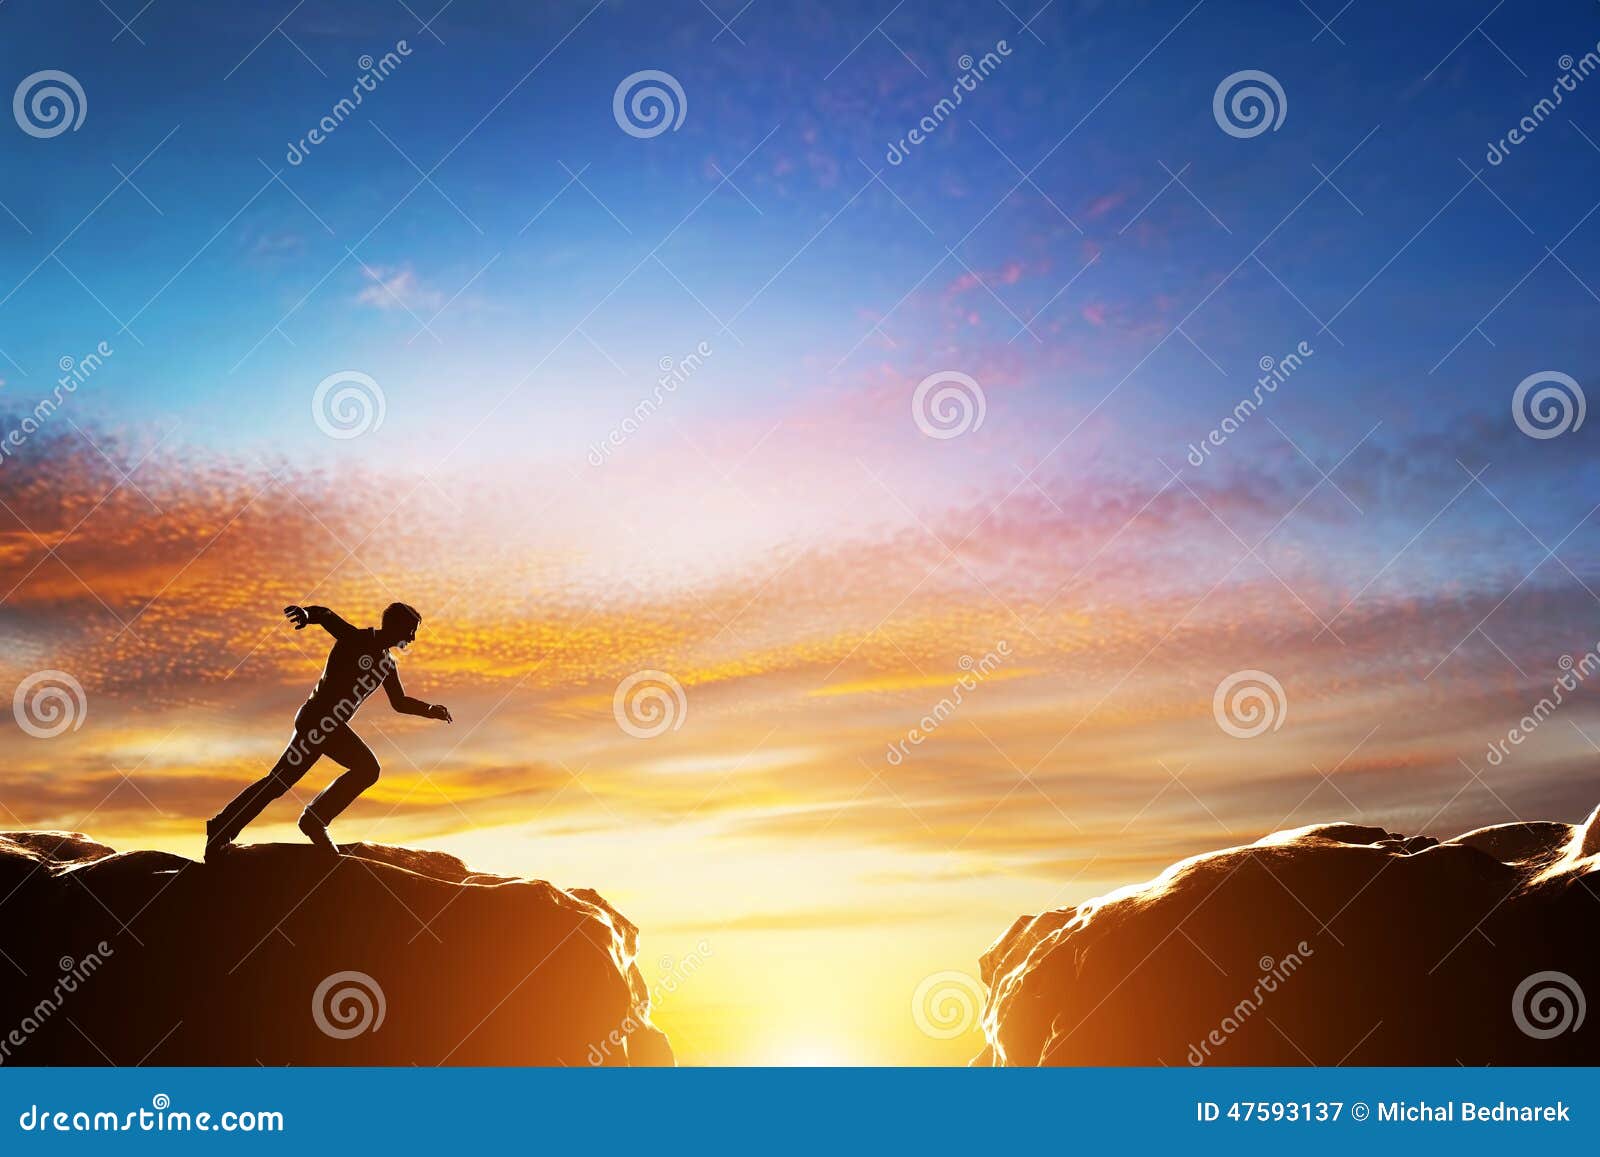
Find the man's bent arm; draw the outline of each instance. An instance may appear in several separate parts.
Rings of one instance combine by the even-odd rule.
[[[342,640],[355,635],[358,630],[329,608],[321,606],[308,606],[304,608],[308,616],[309,622],[320,625],[337,640]]]
[[[392,669],[384,679],[383,686],[392,707],[397,713],[428,717],[433,708],[431,704],[405,694],[397,670]]]

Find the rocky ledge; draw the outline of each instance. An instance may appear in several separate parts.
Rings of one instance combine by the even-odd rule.
[[[1587,1016],[1587,1000],[1600,992],[1600,813],[1582,824],[1531,822],[1485,828],[1443,841],[1343,823],[1301,828],[1179,862],[1153,879],[1076,906],[1020,918],[982,957],[983,977],[990,990],[982,1021],[988,1045],[975,1063],[1003,1065],[1560,1065],[1600,1063],[1600,1030]]]
[[[299,845],[247,845],[208,865],[156,850],[117,852],[80,834],[53,832],[0,832],[0,975],[0,1063],[79,1065],[671,1065],[674,1059],[666,1037],[649,1022],[649,994],[635,962],[638,930],[596,893],[537,881],[474,873],[451,855],[393,847],[354,844],[336,859]]]

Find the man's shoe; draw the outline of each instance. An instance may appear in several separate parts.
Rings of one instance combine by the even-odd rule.
[[[231,836],[227,836],[217,825],[217,821],[213,819],[206,822],[206,841],[204,853],[205,862],[213,862],[235,847]]]
[[[340,852],[329,836],[327,826],[308,811],[302,814],[298,823],[299,830],[308,838],[314,847],[327,854],[337,856]]]

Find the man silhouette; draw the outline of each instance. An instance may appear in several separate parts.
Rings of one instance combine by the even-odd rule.
[[[206,825],[206,859],[228,848],[250,822],[301,779],[321,756],[326,755],[347,769],[306,807],[297,825],[316,847],[332,855],[338,852],[327,832],[331,822],[380,777],[377,758],[349,725],[349,720],[369,695],[381,685],[395,711],[453,723],[450,711],[442,705],[426,703],[404,693],[391,649],[405,650],[415,638],[422,618],[410,605],[395,601],[384,610],[379,628],[356,628],[326,607],[290,605],[283,611],[297,631],[314,622],[335,638],[321,676],[295,718],[294,735],[270,773],[245,789]]]

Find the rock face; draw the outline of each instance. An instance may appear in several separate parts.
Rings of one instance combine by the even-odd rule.
[[[0,1030],[0,1064],[121,1065],[671,1065],[672,1049],[648,1018],[649,996],[635,959],[637,930],[592,890],[564,891],[548,883],[471,873],[458,859],[440,853],[359,844],[335,861],[300,845],[248,845],[210,866],[158,851],[116,852],[81,835],[55,832],[0,833]]]
[[[988,1045],[974,1063],[1008,1065],[1559,1065],[1600,1063],[1600,1027],[1587,1014],[1587,999],[1600,997],[1600,813],[1583,824],[1524,823],[1481,829],[1444,842],[1347,824],[1303,828],[1180,862],[1152,880],[1079,905],[1019,919],[982,957],[983,979],[991,989],[982,1022]]]

